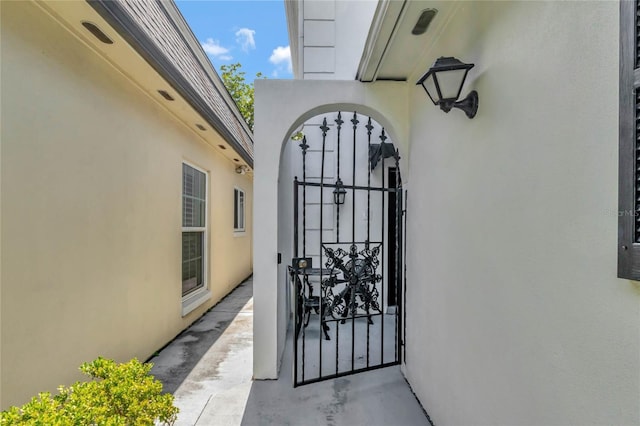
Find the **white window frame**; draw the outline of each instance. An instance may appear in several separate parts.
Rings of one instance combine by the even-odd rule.
[[[210,189],[210,177],[208,172],[202,168],[190,162],[183,160],[180,170],[181,187],[180,196],[180,206],[183,205],[184,189],[184,182],[183,165],[189,166],[205,175],[205,210],[204,227],[187,227],[181,226],[181,277],[182,277],[182,258],[183,234],[186,232],[203,232],[203,272],[203,282],[202,286],[188,294],[182,296],[182,316],[185,316],[197,308],[211,298],[211,292],[209,288],[208,278],[209,260],[209,235]],[[181,206],[180,222],[180,226],[184,223],[184,212]],[[182,278],[180,284],[181,293],[182,295]]]
[[[246,231],[246,192],[242,189],[238,187],[234,187],[234,214],[233,212],[234,220],[234,235],[244,235]],[[241,200],[239,195],[236,199],[236,193],[240,194],[242,199],[241,208],[242,206],[240,219],[238,215],[240,211],[239,207],[237,200]],[[242,227],[236,227],[236,223],[240,222],[241,218]]]

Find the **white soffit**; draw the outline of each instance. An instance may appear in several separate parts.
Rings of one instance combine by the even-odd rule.
[[[135,51],[133,47],[96,12],[86,1],[54,1],[50,2],[34,2],[84,44],[96,53],[139,88],[146,93],[179,121],[192,131],[197,137],[211,146],[236,166],[248,164],[222,136],[181,96],[174,90],[160,74]],[[98,26],[115,43],[111,44],[101,43],[86,31],[82,24],[85,20]],[[168,102],[157,91],[164,90],[173,97],[174,101]],[[197,124],[204,126],[205,130],[198,129]]]
[[[404,81],[413,73],[421,58],[427,55],[433,43],[448,21],[448,17],[456,8],[456,2],[448,1],[408,0],[403,1],[391,0],[381,0],[378,5],[367,40],[359,67],[357,79],[363,82],[369,82],[379,80],[389,80]],[[417,36],[411,33],[421,14],[426,9],[436,9],[438,12],[425,33]]]

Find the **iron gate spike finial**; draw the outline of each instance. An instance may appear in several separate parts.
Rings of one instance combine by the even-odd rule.
[[[303,136],[303,138],[301,144],[299,144],[300,148],[304,151],[302,152],[306,154],[306,152],[309,147],[306,140],[306,136]]]
[[[355,130],[357,129],[357,125],[359,122],[359,120],[357,118],[357,114],[354,110],[353,119],[349,120],[353,123],[353,130]]]
[[[369,116],[367,125],[365,127],[367,128],[368,136],[370,136],[372,132],[373,127],[371,117],[370,118]]]
[[[339,130],[341,129],[341,125],[345,122],[341,119],[341,112],[338,112],[338,118],[335,120],[334,120],[337,124],[337,129]]]
[[[326,116],[323,120],[323,123],[321,127],[320,125],[320,129],[322,130],[323,137],[325,137],[329,129],[328,125],[327,127],[327,123]]]
[[[382,142],[383,145],[387,139],[387,137],[385,133],[385,129],[383,128],[382,127],[382,131],[380,137],[380,138]]]

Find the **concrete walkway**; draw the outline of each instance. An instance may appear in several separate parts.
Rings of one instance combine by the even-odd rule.
[[[175,403],[180,409],[177,425],[231,426],[236,425],[284,425],[371,426],[430,425],[428,420],[404,379],[398,367],[391,367],[295,388],[292,385],[291,335],[289,335],[279,380],[252,381],[252,280],[247,280],[151,360],[154,364],[152,372],[175,397]]]

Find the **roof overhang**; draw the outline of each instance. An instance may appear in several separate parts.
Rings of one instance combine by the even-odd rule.
[[[292,67],[294,78],[300,78],[300,61],[301,55],[300,50],[302,45],[300,42],[301,37],[300,30],[301,26],[300,3],[298,0],[285,0],[284,2],[287,25],[288,29],[289,41],[292,64]]]
[[[228,93],[203,52],[197,53],[201,47],[182,19],[173,3],[160,2],[165,16],[185,44],[185,49],[194,56],[189,59],[198,63],[205,78],[206,90],[200,87],[198,91],[161,49],[140,27],[123,8],[120,1],[87,0],[68,2],[35,2],[92,50],[98,54],[157,102],[199,137],[235,164],[253,167],[253,137]],[[101,43],[82,26],[82,21],[88,21],[98,26],[115,43],[111,44]],[[207,91],[218,99],[218,112],[202,94]],[[159,89],[168,92],[173,99],[169,101],[158,93]]]
[[[377,7],[360,62],[356,79],[362,82],[370,82],[380,80],[405,81],[411,76],[418,72],[417,68],[422,64],[421,59],[428,55],[434,42],[441,33],[460,2],[448,1],[414,0],[380,0]],[[428,9],[436,9],[437,13],[424,34],[414,35],[412,31],[422,12]]]

